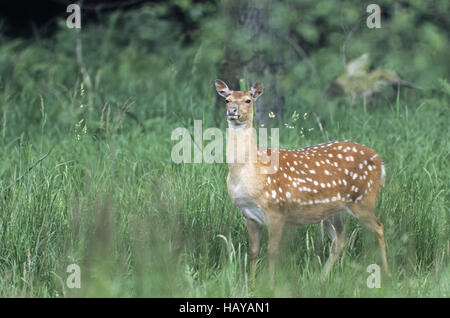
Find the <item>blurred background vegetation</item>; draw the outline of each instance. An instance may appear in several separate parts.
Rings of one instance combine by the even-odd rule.
[[[448,223],[449,145],[450,1],[376,1],[381,9],[381,29],[368,29],[366,7],[374,1],[317,1],[313,0],[259,1],[82,1],[82,29],[68,29],[66,7],[71,1],[54,1],[46,5],[27,2],[0,6],[0,131],[1,141],[0,184],[2,196],[0,207],[0,296],[261,296],[448,296]],[[239,89],[239,80],[261,81],[266,89],[257,104],[258,125],[281,127],[281,146],[299,147],[332,139],[350,139],[374,147],[386,161],[390,180],[378,205],[387,234],[389,257],[396,271],[388,287],[377,293],[365,288],[365,266],[354,264],[355,258],[370,264],[376,256],[366,255],[371,237],[356,239],[360,227],[348,219],[352,246],[326,289],[317,277],[329,246],[318,227],[303,228],[287,234],[290,240],[281,284],[273,287],[261,279],[252,290],[245,274],[247,238],[244,221],[226,194],[226,165],[176,165],[170,161],[171,131],[178,126],[192,130],[194,119],[203,119],[203,127],[226,127],[223,102],[217,98],[213,84],[216,77],[226,81],[234,89]],[[84,288],[71,294],[59,283],[69,263],[81,264]],[[51,149],[49,156],[16,183],[17,179]],[[362,274],[354,280],[355,271]]]
[[[98,120],[99,111],[106,103],[115,104],[122,95],[130,96],[135,104],[128,111],[142,120],[163,116],[173,111],[185,119],[188,100],[180,103],[166,93],[171,88],[195,91],[194,97],[203,98],[214,93],[210,88],[212,81],[219,76],[235,89],[239,89],[239,78],[245,78],[249,82],[259,80],[265,84],[265,99],[258,104],[258,121],[266,123],[268,113],[272,110],[279,114],[294,109],[316,109],[319,113],[327,101],[324,92],[333,80],[344,72],[346,64],[366,53],[370,56],[372,69],[380,67],[396,72],[399,77],[423,89],[449,89],[445,83],[450,67],[448,35],[450,27],[447,15],[450,6],[447,1],[380,1],[382,29],[369,29],[366,25],[368,1],[345,1],[337,3],[330,1],[202,1],[175,0],[142,2],[138,1],[112,2],[108,11],[98,4],[86,2],[82,14],[83,27],[81,31],[84,63],[93,84],[87,93],[93,95],[91,114]],[[56,96],[51,87],[62,85],[69,90],[81,79],[76,56],[76,42],[77,32],[66,27],[65,19],[69,14],[62,11],[49,22],[43,23],[42,36],[36,24],[28,24],[34,33],[26,39],[2,35],[0,82],[7,98],[15,100],[32,92],[35,100],[22,108],[16,107],[7,110],[9,123],[29,128],[33,118],[38,122],[40,114],[35,111],[39,100],[37,92],[44,96],[52,96],[50,103],[59,103],[59,107],[49,107],[48,119],[55,124],[71,123],[65,111],[64,96]],[[219,123],[223,123],[220,103],[216,104],[217,111],[213,112],[211,103],[205,103],[203,111]],[[0,28],[16,36],[18,31],[4,22]],[[142,107],[149,101],[158,101],[162,107]],[[25,114],[28,121],[19,120]]]

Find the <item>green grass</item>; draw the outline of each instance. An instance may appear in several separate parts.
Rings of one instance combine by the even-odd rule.
[[[349,215],[345,217],[348,246],[327,280],[320,280],[321,268],[329,254],[330,241],[319,225],[285,228],[274,283],[267,281],[267,232],[264,238],[259,269],[254,283],[248,278],[247,235],[244,219],[228,197],[226,186],[227,164],[173,164],[169,155],[175,142],[170,139],[171,132],[179,126],[193,130],[193,119],[204,119],[204,128],[214,126],[215,68],[206,63],[202,72],[191,72],[195,50],[184,52],[185,56],[170,64],[158,54],[150,54],[133,43],[124,48],[126,53],[112,54],[105,48],[98,62],[94,51],[85,50],[95,88],[81,90],[69,33],[67,42],[11,43],[0,46],[2,72],[0,97],[2,122],[0,156],[1,193],[0,208],[0,297],[107,296],[126,297],[448,297],[450,283],[449,258],[449,161],[450,143],[449,120],[449,95],[443,91],[401,91],[396,99],[380,98],[370,103],[366,112],[360,103],[352,107],[344,103],[313,104],[320,88],[308,92],[309,96],[286,96],[287,113],[308,113],[305,119],[295,123],[292,130],[281,125],[290,118],[279,118],[281,143],[282,147],[301,147],[333,139],[347,139],[368,145],[380,154],[386,165],[387,181],[377,202],[377,216],[385,226],[385,236],[392,277],[382,276],[381,289],[368,289],[366,266],[380,261],[374,236]],[[81,267],[81,289],[71,289],[62,286],[69,274],[65,269],[73,262]],[[13,181],[53,147],[51,154],[15,185]],[[129,109],[137,118],[132,118],[123,111],[124,105],[131,105]],[[97,40],[87,38],[87,48]],[[90,93],[94,104],[88,105]],[[226,125],[220,117],[220,128]]]

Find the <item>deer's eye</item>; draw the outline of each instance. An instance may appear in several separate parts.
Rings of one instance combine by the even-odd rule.
[[[249,103],[252,101],[249,99],[244,102]]]
[[[226,103],[229,103],[231,101],[229,100],[225,100]]]

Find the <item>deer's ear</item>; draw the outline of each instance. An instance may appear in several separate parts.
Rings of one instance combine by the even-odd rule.
[[[257,82],[252,85],[250,90],[250,94],[255,101],[261,94],[262,96],[263,88],[261,84],[262,83]]]
[[[229,96],[231,93],[231,91],[226,84],[222,81],[217,79],[215,82],[215,86],[218,93],[220,95],[225,98]]]

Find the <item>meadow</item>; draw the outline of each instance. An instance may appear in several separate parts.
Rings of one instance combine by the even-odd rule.
[[[377,203],[377,217],[384,224],[388,259],[393,277],[382,274],[381,288],[370,288],[366,285],[369,264],[381,264],[374,235],[349,215],[345,216],[347,247],[329,276],[321,281],[321,270],[332,244],[320,225],[285,228],[274,283],[267,281],[267,232],[263,240],[261,258],[255,281],[248,276],[247,233],[244,218],[229,198],[226,187],[227,164],[223,163],[177,164],[171,161],[171,150],[175,143],[170,137],[175,128],[184,127],[193,132],[193,120],[203,120],[203,128],[218,127],[225,131],[224,111],[217,116],[214,80],[219,77],[213,56],[218,50],[208,49],[208,45],[183,47],[179,43],[157,50],[120,35],[119,15],[112,15],[107,25],[90,25],[83,33],[84,56],[92,86],[87,87],[78,69],[75,53],[76,33],[66,28],[61,20],[60,30],[51,38],[20,40],[1,36],[0,55],[0,297],[449,297],[450,276],[449,263],[449,221],[450,85],[447,77],[434,68],[413,70],[397,56],[388,65],[419,77],[424,72],[421,89],[400,88],[375,98],[364,108],[360,100],[351,106],[346,99],[330,103],[322,96],[324,84],[344,68],[339,62],[339,51],[329,48],[310,57],[310,63],[316,66],[319,80],[310,82],[286,78],[285,115],[267,119],[271,127],[280,127],[280,146],[297,148],[331,140],[347,139],[367,145],[376,150],[386,163],[387,180]],[[66,280],[70,274],[66,270],[71,263],[81,268],[81,288],[68,288]],[[294,111],[302,116],[295,121]]]

